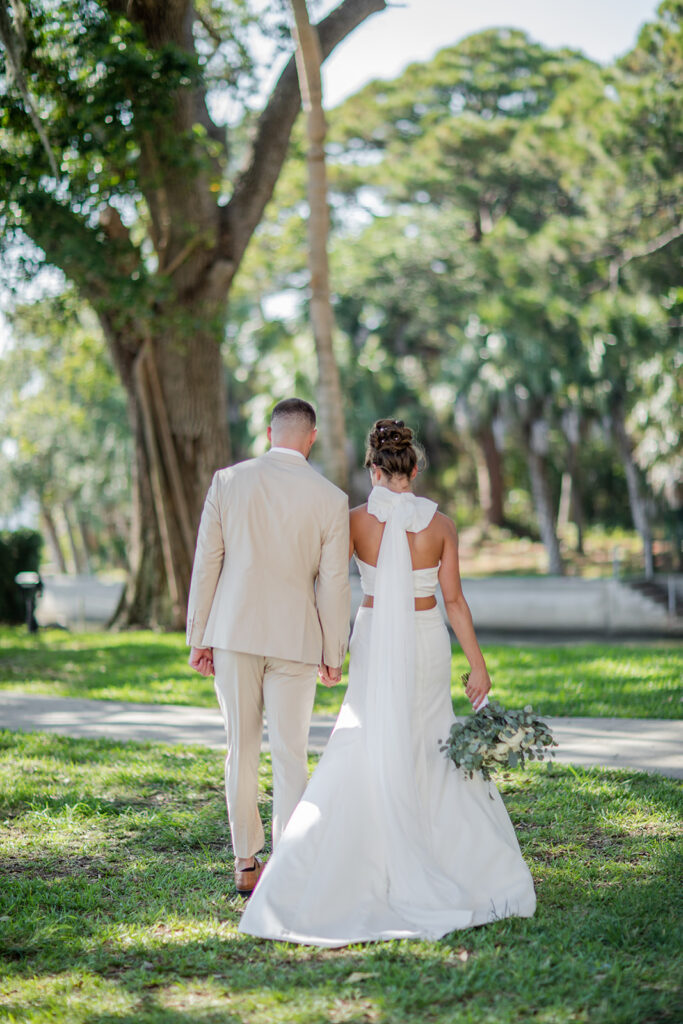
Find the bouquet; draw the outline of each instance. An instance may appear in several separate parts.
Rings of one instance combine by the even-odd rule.
[[[532,705],[526,705],[523,709],[507,710],[495,700],[491,700],[480,710],[469,716],[463,724],[455,722],[451,728],[448,740],[441,748],[457,767],[463,769],[468,777],[472,778],[476,770],[486,780],[490,780],[492,771],[503,767],[513,768],[525,765],[525,760],[542,760],[547,756],[554,756],[550,748],[558,746],[548,725],[539,718],[534,716]],[[463,685],[467,684],[469,672],[461,676]]]

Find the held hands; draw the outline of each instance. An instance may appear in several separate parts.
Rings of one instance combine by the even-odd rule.
[[[213,652],[212,648],[198,648],[192,647],[188,663],[194,669],[202,675],[206,677],[214,675]]]
[[[465,693],[475,711],[478,710],[479,706],[491,689],[491,683],[486,666],[482,665],[470,670],[467,681],[465,685]]]
[[[331,687],[338,684],[340,682],[342,675],[342,667],[332,668],[321,663],[318,670],[321,682],[327,687]]]

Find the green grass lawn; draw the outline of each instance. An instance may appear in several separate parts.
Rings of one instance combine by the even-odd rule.
[[[484,647],[497,698],[511,707],[531,702],[539,714],[660,718],[680,718],[683,711],[683,643],[669,642],[614,645],[596,643],[558,646],[530,645],[521,646],[489,645]],[[144,702],[216,706],[212,680],[202,678],[187,666],[188,652],[182,635],[150,632],[72,634],[59,630],[43,631],[32,637],[20,628],[0,627],[0,688],[64,696]],[[459,678],[467,663],[457,647],[453,657],[453,693],[457,713],[466,713],[469,707],[461,691]],[[343,685],[332,689],[318,687],[315,711],[336,713],[343,697]]]
[[[400,941],[328,951],[258,941],[236,933],[242,902],[231,895],[231,866],[222,789],[222,756],[206,749],[65,739],[53,735],[0,733],[0,1020],[20,1024],[343,1024],[570,1024],[664,1024],[680,1020],[676,997],[681,965],[676,930],[679,920],[681,787],[671,780],[627,771],[576,770],[552,764],[502,778],[501,788],[537,886],[538,910],[534,919],[504,921],[454,934],[437,943]],[[262,769],[263,813],[268,816],[269,766],[265,760]]]

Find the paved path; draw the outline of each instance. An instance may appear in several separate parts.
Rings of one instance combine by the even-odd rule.
[[[225,747],[225,736],[220,712],[216,709],[175,705],[156,705],[53,697],[0,691],[0,727],[24,731],[41,730],[76,737],[196,744],[221,749]],[[560,762],[584,766],[597,765],[657,772],[675,778],[683,778],[683,721],[612,718],[579,718],[557,717],[548,719],[559,745],[555,758]],[[309,749],[314,752],[321,752],[331,731],[336,715],[314,715],[309,736]],[[267,728],[263,736],[264,748],[268,743]]]

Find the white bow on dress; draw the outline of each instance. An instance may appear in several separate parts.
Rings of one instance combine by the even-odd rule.
[[[411,492],[394,492],[383,486],[374,486],[368,498],[368,512],[374,516],[381,522],[386,522],[390,516],[396,521],[396,525],[406,532],[419,532],[428,526],[437,509],[437,504],[429,499],[418,497]]]

